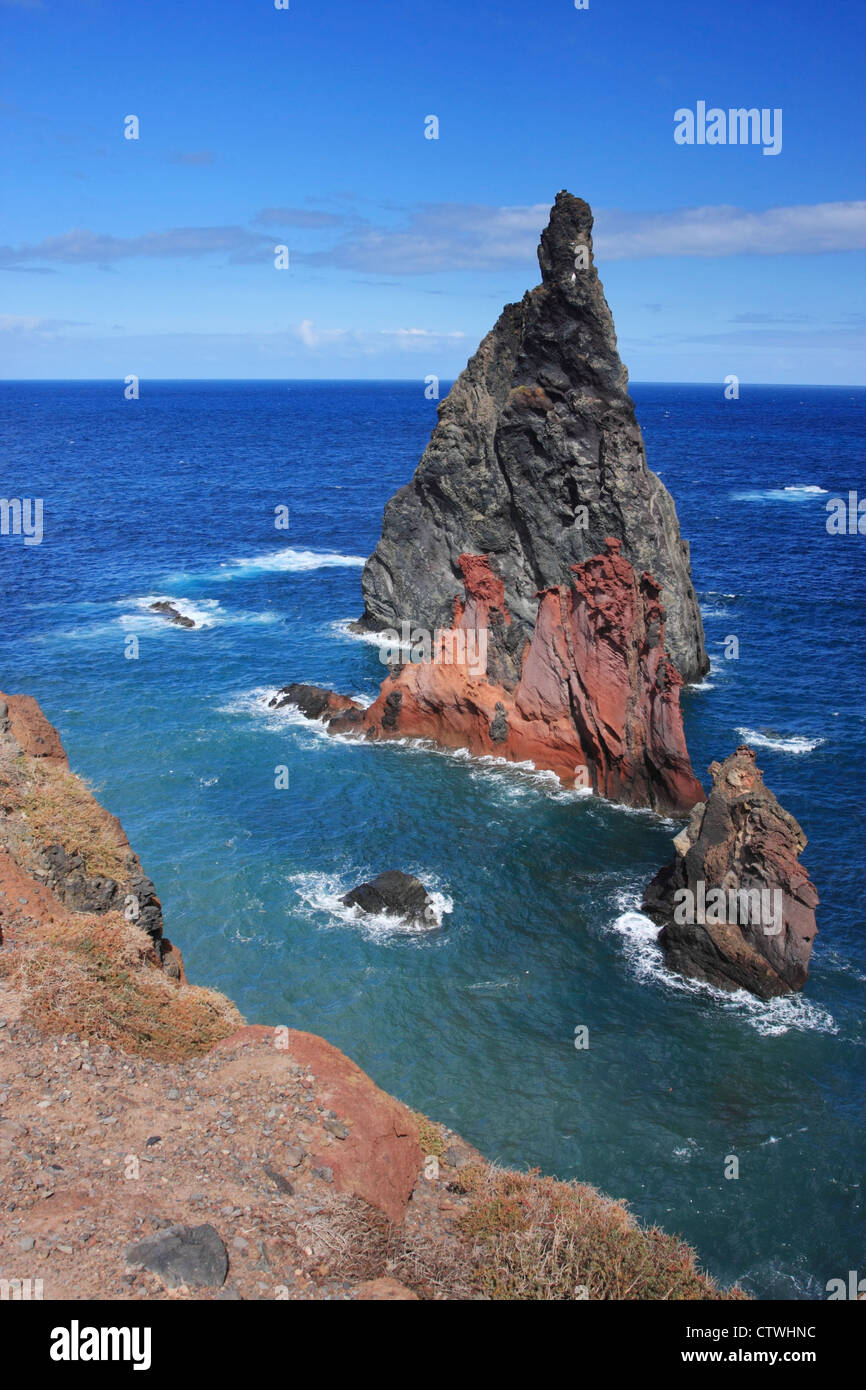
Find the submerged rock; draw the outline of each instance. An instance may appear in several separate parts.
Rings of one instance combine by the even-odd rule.
[[[372,881],[362,883],[343,896],[341,900],[345,905],[357,907],[363,912],[375,915],[384,914],[396,916],[412,922],[436,922],[435,905],[423,884],[415,877],[400,871],[390,870],[384,872]]]
[[[165,617],[173,624],[192,630],[196,625],[193,619],[183,614],[171,603],[165,600],[160,600],[149,605],[151,611],[155,612]]]
[[[352,699],[325,688],[299,683],[293,683],[281,688],[268,703],[268,708],[279,709],[295,705],[309,719],[327,722],[339,715],[350,717],[356,712],[359,716],[363,714],[363,707]]]
[[[642,909],[663,927],[659,937],[667,965],[681,974],[732,990],[743,988],[765,999],[802,989],[808,977],[808,965],[817,928],[815,918],[818,894],[798,858],[808,842],[800,826],[765,785],[752,749],[742,745],[722,763],[710,764],[713,787],[705,804],[695,806],[686,828],[674,840],[676,859],[659,871],[646,890]]]
[[[385,509],[382,536],[362,575],[365,628],[399,627],[405,619],[433,630],[449,623],[463,554],[489,556],[513,621],[512,644],[517,654],[510,684],[519,676],[519,652],[536,625],[537,592],[568,583],[570,568],[598,554],[607,535],[621,540],[623,556],[639,573],[650,571],[659,585],[667,615],[666,648],[685,681],[699,679],[709,668],[699,607],[690,577],[688,544],[680,535],[674,502],[658,477],[647,468],[642,436],[627,389],[627,372],[619,357],[612,319],[592,257],[592,213],[587,203],[563,191],[557,197],[538,251],[543,283],[506,308],[438,409],[440,418],[412,481],[393,496]]]

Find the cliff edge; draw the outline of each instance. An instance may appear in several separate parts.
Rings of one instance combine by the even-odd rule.
[[[248,1027],[225,995],[188,984],[179,953],[164,937],[161,904],[121,828],[71,771],[59,737],[31,698],[0,695],[0,924],[0,1191],[5,1211],[0,1233],[0,1277],[10,1296],[95,1300],[206,1299],[378,1300],[455,1299],[708,1299],[744,1297],[738,1288],[724,1293],[696,1267],[694,1252],[673,1236],[639,1226],[623,1205],[584,1185],[494,1168],[463,1139],[386,1094],[348,1057],[319,1037],[281,1025]]]

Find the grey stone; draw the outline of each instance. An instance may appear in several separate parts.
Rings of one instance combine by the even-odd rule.
[[[267,1165],[263,1165],[263,1171],[281,1194],[288,1195],[292,1195],[294,1191],[292,1183],[281,1174]]]
[[[183,1285],[190,1287],[218,1287],[224,1284],[228,1270],[228,1254],[223,1241],[213,1226],[204,1224],[198,1226],[172,1225],[128,1247],[125,1252],[126,1264],[135,1269],[145,1268],[156,1274],[169,1289]]]

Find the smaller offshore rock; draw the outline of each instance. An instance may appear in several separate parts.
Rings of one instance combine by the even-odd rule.
[[[644,892],[643,911],[662,926],[659,940],[669,969],[729,990],[745,989],[764,999],[800,990],[808,978],[809,960],[817,930],[815,913],[819,897],[799,857],[808,842],[800,826],[765,785],[752,749],[742,745],[722,763],[715,762],[708,768],[714,783],[706,803],[695,806],[685,829],[674,839],[675,859],[658,872]]]
[[[341,900],[345,905],[357,907],[362,911],[373,915],[386,914],[401,918],[411,922],[431,922],[435,920],[435,905],[423,884],[415,876],[396,870],[388,870],[371,881],[362,883],[343,896]]]

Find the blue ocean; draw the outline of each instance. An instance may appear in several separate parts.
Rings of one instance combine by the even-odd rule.
[[[122,822],[163,900],[167,932],[182,948],[191,978],[227,992],[250,1020],[310,1029],[340,1046],[390,1092],[462,1133],[491,1159],[590,1182],[696,1246],[705,1268],[761,1297],[824,1298],[827,1280],[865,1272],[866,924],[860,877],[864,860],[866,537],[828,534],[826,502],[866,488],[862,448],[866,390],[743,386],[736,402],[718,386],[632,385],[650,463],[674,496],[701,600],[713,670],[683,697],[689,747],[697,775],[744,740],[756,748],[766,781],[808,834],[804,859],[821,896],[811,978],[803,995],[769,1003],[683,981],[667,973],[639,904],[643,885],[669,857],[678,824],[563,791],[549,775],[405,745],[372,746],[332,740],[299,717],[267,711],[266,696],[287,681],[311,681],[371,700],[385,672],[377,645],[347,630],[361,611],[360,568],[378,540],[384,503],[413,473],[436,419],[421,382],[143,382],[140,401],[125,401],[122,383],[0,383],[3,496],[44,499],[44,538],[0,537],[0,687],[33,694],[60,730],[74,767]],[[351,919],[338,896],[359,881],[391,867],[415,872],[437,895],[439,923],[415,932]],[[172,599],[197,627],[174,627],[148,609],[158,598]],[[289,530],[275,528],[275,508],[288,508]],[[578,1027],[589,1028],[589,1049],[574,1048]],[[739,1158],[739,1178],[725,1178],[728,1156]]]

